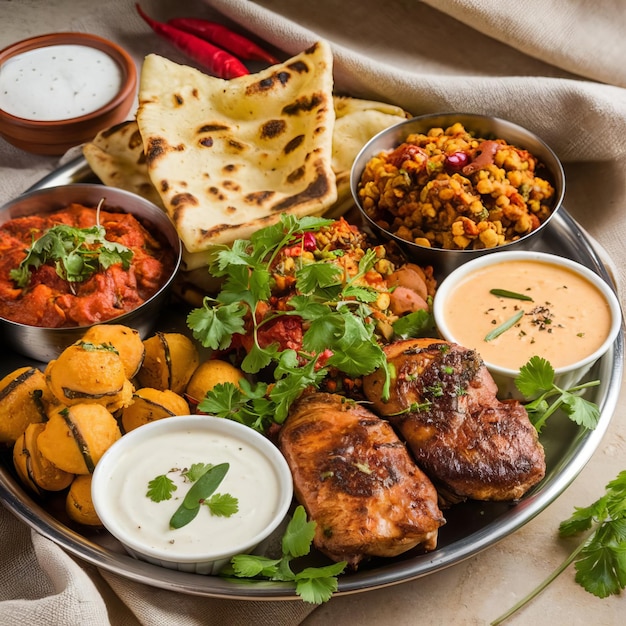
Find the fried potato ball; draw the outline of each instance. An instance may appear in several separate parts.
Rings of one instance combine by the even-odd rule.
[[[41,422],[45,419],[45,397],[49,396],[43,372],[37,368],[31,367],[22,367],[4,377],[0,382],[0,443],[13,445],[29,424]]]
[[[130,381],[134,378],[142,364],[145,352],[145,348],[138,330],[119,324],[100,324],[91,327],[83,336],[82,341],[92,343],[96,345],[112,345],[118,353],[123,363],[126,376]]]
[[[237,386],[244,377],[244,373],[229,362],[217,359],[211,359],[201,363],[196,369],[192,375],[186,389],[186,395],[196,403],[198,403],[205,397],[206,393],[217,385],[229,382]]]
[[[150,388],[142,388],[133,393],[133,402],[123,409],[121,421],[124,432],[128,432],[143,425],[156,420],[179,415],[187,415],[191,411],[187,402],[182,396],[170,390],[161,390]]]
[[[15,468],[22,482],[36,493],[43,491],[59,491],[68,487],[74,478],[74,474],[65,471],[57,467],[41,454],[38,445],[38,438],[40,434],[46,427],[46,423],[35,423],[28,426],[21,437],[16,441],[13,451],[13,459]]]
[[[110,347],[99,346],[81,341],[66,348],[56,360],[50,361],[45,371],[46,381],[51,392],[60,403],[70,406],[81,403],[90,403],[99,404],[114,412],[131,401],[134,388],[126,375],[123,362],[118,353]]]
[[[70,519],[83,525],[94,526],[103,526],[95,510],[91,494],[92,475],[84,475],[76,476],[71,485],[66,497],[66,511]]]
[[[98,461],[109,447],[122,436],[117,421],[107,409],[99,404],[82,403],[66,407],[57,407],[51,414],[37,440],[41,454],[57,467],[67,472],[77,474],[87,474],[92,473]]]
[[[168,389],[179,394],[183,393],[191,376],[199,363],[199,354],[195,343],[188,337],[180,333],[165,333],[157,332],[155,335],[145,340],[144,345],[146,351],[143,364],[136,377],[139,386],[163,390]]]

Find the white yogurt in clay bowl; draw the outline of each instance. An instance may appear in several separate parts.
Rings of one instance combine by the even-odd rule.
[[[264,543],[282,523],[292,502],[293,490],[291,474],[285,459],[273,443],[251,428],[230,420],[206,415],[190,415],[165,418],[142,426],[126,434],[111,447],[99,461],[93,474],[92,497],[97,515],[106,529],[136,558],[171,569],[202,574],[217,574],[232,556],[262,549]]]
[[[13,43],[0,51],[0,136],[18,148],[37,154],[61,155],[72,147],[93,139],[100,130],[109,128],[126,119],[136,101],[137,69],[134,60],[127,51],[115,43],[93,34],[76,32],[62,32],[41,35]]]
[[[496,253],[478,258],[461,266],[442,281],[434,298],[433,311],[437,328],[444,339],[477,351],[497,383],[501,396],[522,399],[515,385],[520,369],[535,355],[548,361],[555,370],[554,384],[566,389],[579,382],[598,359],[608,351],[618,335],[622,322],[619,302],[612,287],[592,270],[572,260],[546,253],[529,251]]]

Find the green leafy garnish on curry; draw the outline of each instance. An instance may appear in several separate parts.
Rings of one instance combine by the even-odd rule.
[[[31,277],[31,270],[48,263],[54,264],[58,276],[69,282],[82,282],[102,269],[106,269],[115,263],[121,263],[125,270],[129,268],[133,255],[133,251],[120,243],[107,241],[105,228],[98,224],[90,228],[78,228],[59,223],[33,242],[19,266],[10,272],[11,279],[15,281],[18,287],[23,288],[28,285]]]

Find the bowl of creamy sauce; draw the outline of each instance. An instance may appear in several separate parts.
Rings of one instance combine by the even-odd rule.
[[[260,550],[285,519],[293,497],[292,478],[285,459],[273,443],[253,429],[233,421],[208,415],[171,416],[145,425],[124,435],[99,461],[93,474],[92,494],[95,510],[105,528],[136,558],[172,569],[202,574],[217,574],[232,556]],[[212,494],[200,493],[201,502],[192,519],[179,526],[173,520],[193,486],[199,484],[206,466],[222,471],[228,467]]]
[[[39,154],[62,154],[71,147],[93,138],[98,131],[111,126],[125,119],[136,97],[137,73],[134,61],[125,50],[112,42],[92,34],[67,32],[43,35],[18,42],[0,51],[0,135],[19,148]]]
[[[619,333],[622,321],[619,302],[612,287],[590,269],[569,259],[541,252],[519,251],[498,253],[468,262],[450,274],[441,284],[435,296],[433,310],[438,330],[445,339],[475,350],[481,355],[504,397],[520,397],[513,382],[521,369],[534,355],[548,360],[555,371],[555,384],[566,387],[576,384],[602,355],[606,353]]]

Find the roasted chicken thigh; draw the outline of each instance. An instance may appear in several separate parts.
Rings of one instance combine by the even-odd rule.
[[[279,434],[279,445],[292,471],[296,497],[317,525],[314,543],[317,548],[335,561],[345,560],[353,568],[367,556],[392,557],[418,546],[429,551],[436,547],[438,529],[445,521],[438,505],[437,493],[431,482],[417,466],[389,424],[359,404],[337,395],[318,392],[303,396],[293,407]]]
[[[418,464],[435,484],[444,502],[451,503],[468,498],[480,500],[516,500],[542,479],[545,473],[544,450],[523,406],[515,400],[499,401],[496,396],[497,387],[479,355],[475,351],[434,339],[411,339],[390,344],[384,348],[392,372],[390,396],[386,402],[381,396],[385,377],[380,369],[363,380],[363,390],[376,413],[389,419],[411,450]]]

